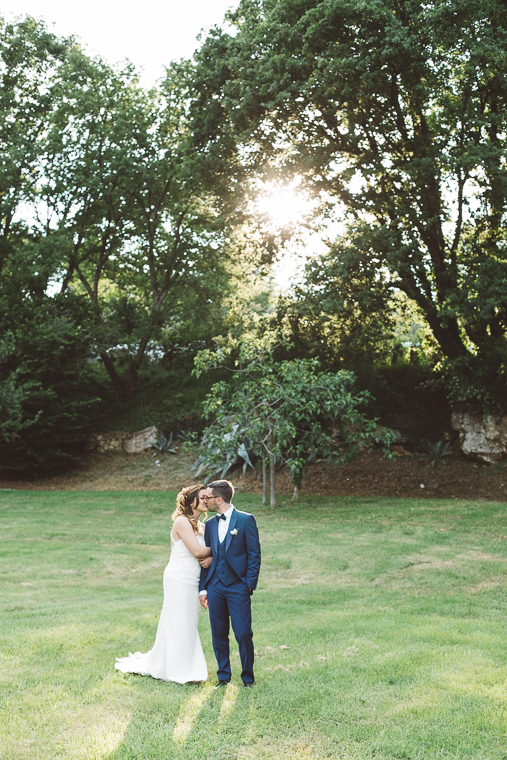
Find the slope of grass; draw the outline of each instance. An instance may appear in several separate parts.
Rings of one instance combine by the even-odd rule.
[[[483,502],[306,497],[294,507],[288,500],[274,511],[261,506],[258,496],[238,495],[236,505],[257,515],[263,548],[262,575],[253,603],[257,687],[244,691],[239,676],[239,656],[233,654],[233,683],[215,692],[214,662],[207,613],[200,611],[200,632],[211,676],[205,685],[175,685],[137,676],[124,676],[113,669],[114,657],[151,648],[162,602],[162,573],[169,554],[170,515],[175,494],[143,493],[17,492],[0,492],[0,757],[6,760],[98,759],[264,760],[270,758],[340,758],[354,760],[506,759],[506,681],[507,519],[504,505]]]

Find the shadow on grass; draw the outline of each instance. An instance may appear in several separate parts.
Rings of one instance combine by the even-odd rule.
[[[211,680],[203,685],[180,685],[161,682],[146,685],[137,682],[143,677],[126,676],[135,680],[134,709],[129,725],[121,742],[115,750],[108,756],[108,760],[132,760],[144,757],[158,757],[166,759],[199,760],[206,758],[234,758],[238,755],[231,747],[240,748],[242,744],[253,740],[254,722],[252,718],[252,704],[255,700],[253,691],[233,683],[224,688],[216,690]]]

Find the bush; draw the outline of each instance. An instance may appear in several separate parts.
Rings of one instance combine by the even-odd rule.
[[[451,411],[447,396],[447,390],[443,378],[428,364],[403,362],[393,364],[373,365],[369,371],[358,375],[357,386],[370,392],[372,398],[366,410],[370,416],[379,418],[382,425],[400,430],[412,443],[415,448],[419,448],[423,440],[441,440],[450,429]]]
[[[42,324],[35,319],[24,325],[23,335],[11,339],[8,349],[4,346],[0,361],[0,398],[10,411],[11,425],[7,425],[7,414],[4,407],[3,425],[0,429],[0,472],[12,474],[33,476],[59,469],[82,461],[87,439],[94,426],[94,420],[100,403],[93,368],[87,357],[87,348],[78,329],[63,317],[49,318]]]

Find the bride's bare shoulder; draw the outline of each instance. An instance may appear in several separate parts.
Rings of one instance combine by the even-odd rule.
[[[190,522],[187,517],[183,515],[178,515],[175,519],[173,523],[173,527],[178,528],[183,526],[190,525]]]

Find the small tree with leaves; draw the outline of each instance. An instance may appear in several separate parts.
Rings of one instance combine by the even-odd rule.
[[[222,477],[239,457],[243,457],[245,470],[254,454],[262,463],[264,504],[267,499],[267,468],[270,472],[270,504],[276,506],[276,484],[275,467],[277,460],[288,465],[296,498],[300,490],[307,464],[318,457],[340,462],[350,460],[361,450],[377,443],[388,444],[392,439],[390,431],[379,431],[375,420],[368,420],[359,409],[368,398],[367,392],[352,394],[354,375],[347,371],[332,373],[319,371],[319,361],[302,359],[276,362],[273,355],[276,345],[270,335],[261,340],[246,338],[241,342],[231,367],[232,346],[225,351],[202,351],[196,359],[196,374],[210,368],[227,367],[233,374],[231,383],[219,381],[212,388],[205,401],[205,416],[210,422],[202,437],[198,472],[216,473],[221,470]]]

